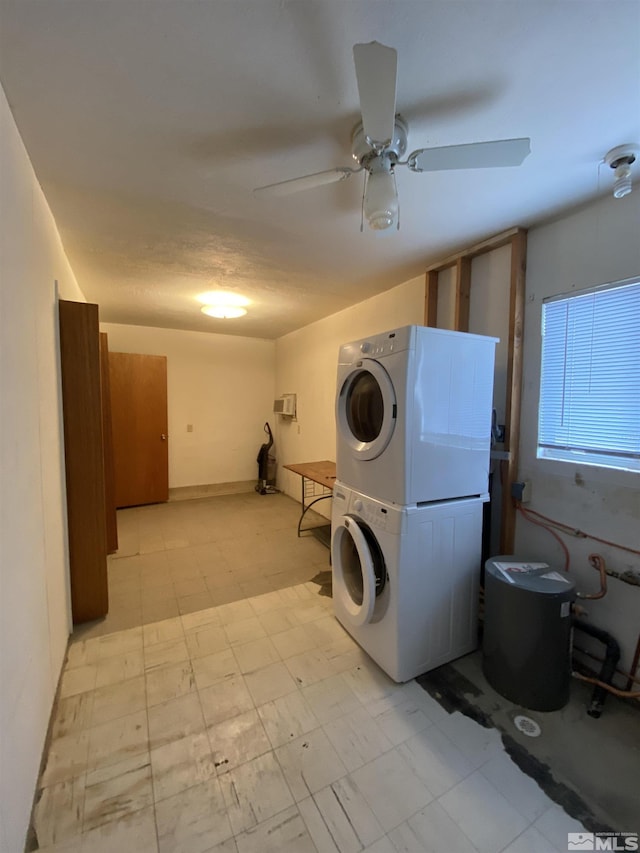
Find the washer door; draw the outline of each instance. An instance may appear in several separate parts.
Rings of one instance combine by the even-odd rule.
[[[393,385],[387,371],[374,359],[362,359],[355,363],[343,382],[338,392],[336,403],[336,416],[341,437],[348,445],[356,457],[366,461],[374,459],[380,455],[389,443],[396,424],[397,406]]]
[[[351,515],[344,515],[335,520],[332,535],[331,551],[333,571],[333,596],[339,599],[351,623],[358,628],[372,620],[377,596],[382,592],[386,582],[386,567],[381,549],[372,531],[365,523]]]

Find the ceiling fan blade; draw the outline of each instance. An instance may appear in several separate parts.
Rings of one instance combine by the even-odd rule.
[[[396,95],[397,53],[394,49],[374,41],[369,43],[354,45],[353,51],[364,133],[375,147],[383,147],[391,142],[394,132]]]
[[[407,159],[407,164],[412,170],[417,172],[447,170],[519,166],[530,152],[530,138],[525,138],[512,139],[432,148],[419,149],[411,153]]]
[[[254,189],[254,195],[269,197],[280,197],[347,179],[351,174],[361,170],[347,167],[341,167],[279,182]]]

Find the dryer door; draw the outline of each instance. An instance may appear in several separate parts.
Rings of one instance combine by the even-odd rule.
[[[354,363],[338,391],[336,402],[336,416],[341,439],[347,443],[356,457],[366,461],[374,459],[380,455],[389,443],[395,427],[397,412],[396,398],[392,382],[387,372],[380,363],[372,359],[363,359]]]
[[[351,515],[343,515],[334,521],[331,550],[333,573],[333,596],[339,599],[351,623],[358,627],[370,622],[373,616],[376,598],[382,591],[386,582],[386,566],[380,546],[371,529],[362,521]]]

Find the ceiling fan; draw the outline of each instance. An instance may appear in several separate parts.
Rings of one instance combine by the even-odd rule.
[[[265,196],[282,196],[347,179],[353,174],[366,171],[366,184],[363,199],[363,214],[373,230],[385,230],[395,225],[399,228],[397,190],[394,171],[397,166],[407,166],[414,172],[519,166],[530,152],[530,138],[509,139],[441,147],[418,149],[409,154],[406,160],[401,159],[407,151],[408,124],[396,111],[397,51],[374,41],[366,44],[355,44],[353,51],[362,118],[352,132],[352,155],[359,168],[340,167],[283,181],[257,188],[253,193]]]

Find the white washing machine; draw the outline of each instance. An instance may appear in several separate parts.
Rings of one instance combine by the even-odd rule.
[[[496,338],[418,326],[408,326],[343,345],[339,353],[336,404],[336,457],[337,479],[360,492],[402,505],[483,494],[487,491],[488,482],[495,348]]]
[[[333,493],[331,554],[332,564],[334,613],[339,621],[371,658],[395,681],[403,682],[474,650],[478,643],[478,602],[481,555],[482,507],[489,495],[459,500],[437,502],[424,506],[403,507],[368,497],[336,481]]]

